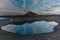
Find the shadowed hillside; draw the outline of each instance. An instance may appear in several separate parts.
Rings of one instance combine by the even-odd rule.
[[[55,16],[53,15],[39,15],[36,13],[30,11],[25,14],[23,15],[12,15],[14,16],[10,15],[0,16],[1,17],[7,17],[9,19],[13,19],[13,21],[19,21],[17,22],[22,21],[26,20],[24,21],[29,20],[46,20],[51,21],[55,19]]]

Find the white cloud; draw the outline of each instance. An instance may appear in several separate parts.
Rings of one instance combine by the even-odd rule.
[[[33,5],[37,4],[38,2],[38,0],[34,0]]]
[[[43,3],[48,3],[52,0],[44,0]]]
[[[25,8],[25,10],[18,7],[16,7],[10,2],[14,0],[0,0],[0,15],[22,15],[29,11],[31,9],[26,10]],[[37,7],[37,9],[35,10],[32,9],[34,13],[35,12],[38,14],[44,14],[46,13],[41,13],[40,9],[41,11],[40,7],[40,3]],[[38,2],[38,0],[34,0],[33,5],[37,4]],[[25,3],[23,6],[26,7]],[[15,2],[16,2],[16,1],[15,0]],[[32,5],[31,4],[31,6],[32,6]],[[43,12],[43,11],[42,10],[42,12]]]
[[[49,22],[45,21],[35,21],[37,22],[30,23],[26,23],[22,25],[15,25],[11,24],[4,26],[1,27],[1,29],[5,31],[14,33],[19,34],[37,34],[44,33],[48,33],[54,31],[54,27],[59,24],[54,21]]]
[[[56,7],[54,8],[59,7],[60,7],[60,3],[55,3],[57,4],[52,4],[52,7]]]
[[[24,1],[24,4],[22,5],[23,8],[22,9],[18,7],[16,7],[10,2],[15,0],[0,0],[0,15],[23,15],[29,11],[31,11],[36,13],[40,15],[50,15],[50,14],[54,14],[54,13],[52,13],[52,11],[51,10],[55,10],[53,8],[59,7],[60,6],[60,3],[54,4],[54,3],[56,0],[55,1],[54,0],[52,1],[52,0],[43,0],[43,2],[40,3],[38,3],[39,0],[34,0],[33,4],[31,6],[33,6],[33,8],[32,7],[28,9],[25,9],[26,8],[25,2],[26,0],[23,0]],[[46,5],[47,3],[49,3],[49,5]],[[38,3],[38,5],[34,5]],[[34,6],[36,7],[34,10]],[[18,3],[15,1],[15,3]],[[46,10],[45,8],[47,8]],[[53,7],[51,8],[51,7]],[[59,0],[58,0],[59,1]],[[54,2],[53,2],[54,1]],[[52,3],[51,3],[52,2]],[[18,4],[19,5],[19,4]],[[46,7],[45,7],[46,6]],[[45,7],[45,8],[44,8]],[[50,8],[50,9],[49,8]],[[31,10],[30,10],[31,9]]]
[[[11,0],[0,0],[0,13],[1,11],[0,15],[8,15],[6,14],[11,15],[16,15],[17,14],[22,15],[26,13],[27,12],[29,11],[27,10],[25,10],[14,6],[11,2]]]

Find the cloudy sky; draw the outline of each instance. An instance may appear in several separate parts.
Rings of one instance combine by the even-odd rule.
[[[45,15],[50,14],[60,14],[60,0],[0,0],[0,15],[8,15],[6,14],[10,15],[14,15],[17,14],[22,15],[28,12],[29,11],[31,11],[41,15],[41,14]]]

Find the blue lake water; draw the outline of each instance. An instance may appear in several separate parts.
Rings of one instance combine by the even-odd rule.
[[[54,27],[59,24],[54,21],[49,22],[47,21],[33,21],[29,20],[31,21],[26,21],[16,22],[12,22],[9,24],[1,27],[2,30],[14,33],[19,34],[35,34],[46,33],[53,32],[54,31]]]

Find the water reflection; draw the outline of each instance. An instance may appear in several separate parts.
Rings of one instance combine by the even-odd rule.
[[[36,22],[22,24],[23,25],[17,25],[11,24],[1,27],[2,30],[15,33],[18,34],[37,34],[44,33],[48,33],[54,31],[54,27],[59,24],[54,21],[49,22],[45,21],[34,21]]]

